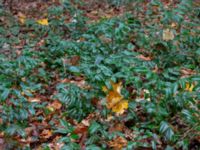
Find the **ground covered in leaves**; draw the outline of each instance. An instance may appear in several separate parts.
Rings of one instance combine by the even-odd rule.
[[[96,0],[30,0],[3,0],[0,4],[0,150],[28,150],[32,149],[37,150],[131,150],[177,150],[200,150],[200,145],[200,20],[200,4],[198,0],[133,0],[104,0],[100,1]]]

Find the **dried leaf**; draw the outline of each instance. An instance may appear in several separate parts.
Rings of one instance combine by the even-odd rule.
[[[62,106],[61,102],[60,102],[57,100],[55,100],[52,104],[53,107],[57,110],[61,108]]]
[[[163,33],[162,37],[163,35],[163,40],[168,41],[173,40],[174,39],[174,35],[173,31],[169,29],[165,29],[164,31],[163,29]]]
[[[31,102],[40,102],[42,101],[38,98],[28,98],[28,101]]]
[[[88,131],[88,126],[86,126],[82,123],[79,123],[73,132],[73,133],[78,134],[82,134]]]
[[[145,61],[151,61],[153,59],[151,57],[147,57],[143,55],[138,55],[137,58],[138,58]]]
[[[113,140],[108,142],[109,147],[113,148],[115,150],[121,150],[122,148],[127,146],[127,140],[122,137],[118,137]]]
[[[41,25],[47,26],[49,23],[48,24],[48,19],[41,19],[37,20],[37,23]]]
[[[123,131],[125,127],[123,123],[116,123],[116,125],[115,123],[113,127],[112,125],[109,129],[109,133],[116,132],[123,132]]]
[[[196,74],[196,71],[190,69],[184,68],[183,68],[180,70],[181,74],[181,78],[185,78]]]
[[[47,129],[44,129],[40,135],[42,138],[47,139],[51,137],[52,135],[52,131]]]
[[[179,25],[175,22],[172,22],[171,25],[172,28],[175,28]]]
[[[62,107],[61,101],[60,103],[58,100],[54,100],[56,101],[53,101],[53,103],[49,104],[47,107],[49,110],[53,112],[53,111],[58,110]]]
[[[26,16],[20,12],[19,14],[18,12],[18,18],[20,23],[23,24],[24,24],[26,20]]]

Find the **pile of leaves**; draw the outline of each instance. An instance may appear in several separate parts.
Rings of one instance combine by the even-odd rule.
[[[9,2],[0,3],[0,107],[0,149],[22,149],[27,150],[31,149],[80,150],[102,150],[110,149],[119,150],[124,149],[128,150],[137,149],[164,149],[168,150],[179,149],[187,149],[196,150],[200,148],[200,32],[199,24],[200,10],[199,1],[185,0],[170,1],[162,0],[128,0],[86,1],[54,0],[46,2],[35,2],[34,11],[29,7],[28,11],[8,6]]]

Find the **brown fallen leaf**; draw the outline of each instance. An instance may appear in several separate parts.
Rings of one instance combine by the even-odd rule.
[[[196,71],[190,69],[184,68],[183,67],[180,71],[181,75],[181,78],[185,78],[196,74]]]
[[[52,135],[52,131],[48,129],[44,129],[40,135],[41,138],[46,139],[50,138]]]
[[[119,136],[117,137],[111,141],[108,142],[108,146],[111,148],[113,148],[113,150],[122,150],[122,148],[127,146],[127,140],[124,138]]]
[[[60,101],[56,100],[55,99],[52,103],[47,106],[48,109],[53,112],[53,111],[58,110],[62,107],[62,105]]]
[[[75,66],[78,65],[78,64],[80,60],[80,56],[73,56],[70,60],[71,65]]]
[[[35,97],[37,98],[31,98],[30,96],[27,100],[29,101],[27,102],[41,102],[40,98]]]
[[[18,15],[18,19],[21,24],[25,24],[26,18],[26,17],[23,13],[19,12]]]
[[[76,127],[74,131],[73,132],[73,133],[78,134],[83,134],[87,132],[88,130],[88,126],[84,125],[83,123],[79,123]]]
[[[147,57],[143,55],[138,55],[137,58],[138,58],[145,61],[151,61],[153,59],[151,57]]]
[[[109,131],[111,133],[114,132],[118,132],[116,131],[121,132],[122,132],[124,128],[125,127],[123,123],[118,123],[114,124],[111,128],[110,126]]]
[[[55,107],[53,108],[57,110],[60,109],[62,106],[61,102],[57,101],[59,100],[56,100],[51,104],[53,106],[51,107]]]

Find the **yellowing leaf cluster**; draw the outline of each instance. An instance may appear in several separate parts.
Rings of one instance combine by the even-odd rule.
[[[186,86],[185,90],[191,92],[193,91],[194,85],[193,83],[191,84],[187,82],[186,85]]]
[[[104,86],[102,90],[107,93],[106,100],[106,105],[108,109],[110,109],[118,115],[123,114],[124,112],[128,107],[128,102],[126,99],[125,101],[122,95],[121,96],[122,82],[116,83],[115,83],[111,81],[112,89],[113,90],[108,90],[107,87]]]

